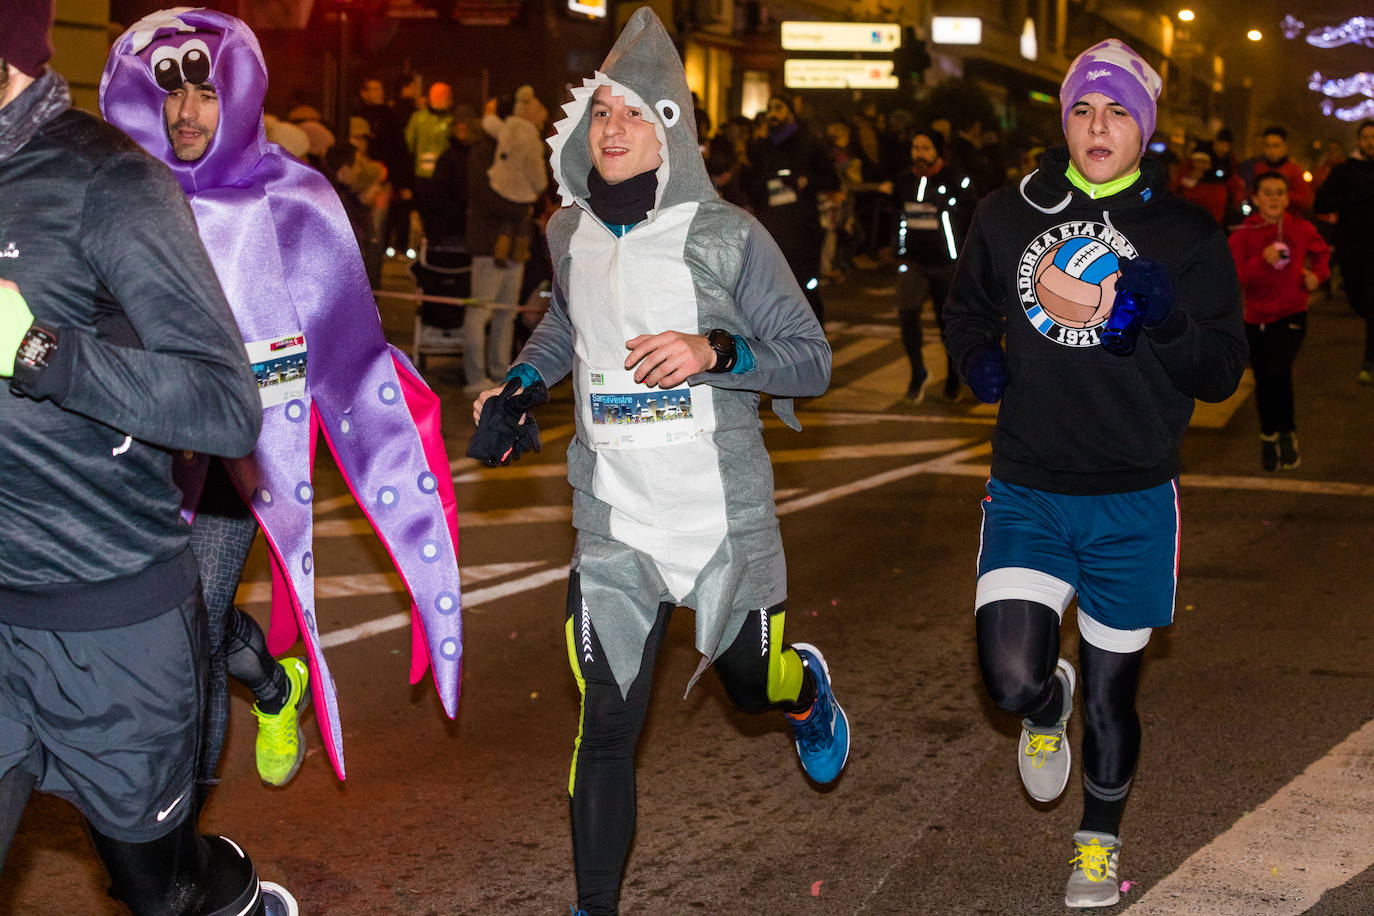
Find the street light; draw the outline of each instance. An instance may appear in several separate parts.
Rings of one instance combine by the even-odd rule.
[[[1247,32],[1247,37],[1249,40],[1257,42],[1262,40],[1263,36],[1260,30],[1256,29],[1252,29]]]
[[[1180,21],[1187,22],[1192,22],[1195,18],[1195,14],[1193,10],[1189,9],[1182,9],[1177,12],[1177,17]]]

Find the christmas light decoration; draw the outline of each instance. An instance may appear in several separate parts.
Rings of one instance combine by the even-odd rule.
[[[1333,78],[1324,80],[1320,72],[1314,72],[1310,77],[1308,86],[1310,90],[1319,92],[1331,98],[1343,98],[1355,95],[1363,95],[1374,98],[1374,73],[1361,72],[1347,78]]]
[[[1374,116],[1374,73],[1362,72],[1343,78],[1323,78],[1320,72],[1313,72],[1308,81],[1308,88],[1329,97],[1320,104],[1324,115],[1346,121],[1360,120]],[[1327,49],[1353,44],[1374,48],[1374,17],[1357,16],[1335,25],[1315,27],[1305,35],[1305,42],[1315,47]],[[1280,23],[1281,32],[1288,39],[1293,39],[1302,34],[1307,25],[1289,13]],[[1364,100],[1347,107],[1338,107],[1331,99],[1343,99],[1359,95],[1367,96]]]
[[[1352,18],[1339,25],[1316,29],[1308,33],[1305,40],[1314,47],[1331,48],[1356,43],[1369,47],[1374,47],[1374,18],[1361,16]]]
[[[1374,99],[1367,99],[1354,106],[1345,108],[1337,108],[1329,100],[1323,102],[1321,108],[1324,115],[1334,117],[1347,122],[1360,121],[1374,116]]]

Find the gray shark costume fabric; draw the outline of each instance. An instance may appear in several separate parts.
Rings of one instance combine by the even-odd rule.
[[[533,367],[550,386],[573,373],[577,431],[568,449],[568,475],[575,492],[573,523],[579,532],[572,567],[580,572],[584,606],[624,696],[638,673],[646,639],[663,600],[695,609],[695,645],[704,657],[692,681],[733,641],[748,611],[777,605],[786,598],[786,569],[773,499],[773,479],[758,412],[760,391],[774,396],[774,411],[795,429],[790,397],[821,395],[830,382],[830,348],[777,246],[752,215],[719,199],[699,151],[690,93],[675,46],[653,11],[643,7],[633,15],[600,69],[572,94],[550,140],[552,169],[565,207],[551,218],[547,232],[556,277],[550,310],[516,360]],[[592,161],[588,136],[590,100],[600,85],[641,110],[662,144],[655,205],[642,222],[620,235],[594,216],[587,202]],[[624,369],[628,338],[671,330],[702,334],[716,327],[746,338],[756,364],[746,372],[696,375],[672,391],[646,388]]]

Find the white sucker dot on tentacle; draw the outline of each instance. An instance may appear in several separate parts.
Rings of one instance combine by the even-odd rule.
[[[296,492],[296,496],[299,502],[303,504],[309,504],[313,498],[313,489],[311,485],[308,481],[302,481],[297,485]]]
[[[457,596],[451,592],[447,591],[442,591],[435,597],[435,608],[442,614],[451,614],[458,609],[458,603]]]
[[[398,491],[393,487],[389,486],[385,486],[379,489],[377,496],[377,502],[380,506],[387,507],[394,505],[398,501],[399,495]]]
[[[457,640],[452,638],[446,638],[441,642],[440,649],[441,654],[444,658],[452,660],[458,657],[460,653],[460,648]]]
[[[433,473],[426,471],[420,474],[417,479],[417,485],[420,492],[428,494],[436,492],[437,488],[437,479]]]

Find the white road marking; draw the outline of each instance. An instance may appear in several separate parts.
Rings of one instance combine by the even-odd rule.
[[[832,368],[844,365],[862,358],[866,355],[888,347],[889,341],[870,338],[861,338],[837,350],[832,350]]]
[[[402,592],[404,588],[398,573],[390,571],[382,573],[319,577],[315,581],[316,599],[397,593]],[[514,574],[542,564],[538,561],[517,562],[477,565],[460,568],[460,581],[466,585]],[[271,580],[241,583],[234,599],[239,605],[271,601]]]
[[[1123,912],[1137,916],[1208,913],[1217,916],[1274,916],[1307,912],[1326,890],[1339,886],[1374,865],[1374,753],[1374,724],[1371,720],[1225,832],[1189,857],[1176,871],[1159,882]]]
[[[565,565],[537,572],[516,580],[465,593],[461,596],[462,610],[466,613],[485,603],[566,580],[569,572]],[[411,622],[411,614],[406,612],[375,619],[355,626],[321,635],[320,644],[322,648],[331,648],[387,632],[408,627]]]

